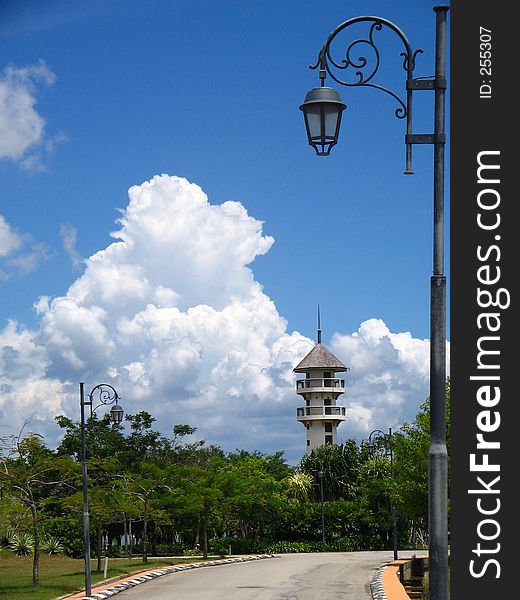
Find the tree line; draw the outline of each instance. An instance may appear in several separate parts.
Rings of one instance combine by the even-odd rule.
[[[141,556],[145,564],[150,555],[184,555],[199,552],[205,557],[212,554],[255,552],[337,551],[391,549],[392,543],[391,503],[396,507],[399,547],[406,548],[427,545],[427,506],[429,423],[429,400],[421,406],[414,420],[393,434],[394,477],[386,453],[371,452],[366,440],[359,443],[351,439],[340,445],[325,445],[302,457],[297,467],[288,465],[282,450],[271,454],[241,450],[225,453],[219,446],[191,440],[197,428],[184,424],[175,425],[167,437],[156,430],[154,417],[145,411],[125,417],[128,427],[111,424],[108,415],[88,420],[86,435],[91,545],[100,571],[102,556]],[[51,450],[40,435],[24,431],[0,440],[0,545],[20,554],[33,554],[33,582],[38,584],[40,552],[61,553],[80,558],[83,554],[81,473],[81,424],[61,415],[55,419],[63,434],[58,448]],[[447,380],[448,454],[450,437],[449,431],[450,388]],[[324,509],[325,543],[322,539],[321,510]],[[323,504],[320,489],[319,470],[323,473]]]

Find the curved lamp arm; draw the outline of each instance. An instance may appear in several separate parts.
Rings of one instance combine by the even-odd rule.
[[[423,52],[421,48],[414,52],[409,41],[400,28],[390,21],[381,17],[369,16],[360,16],[348,20],[341,24],[330,34],[320,52],[316,64],[310,66],[311,70],[320,67],[320,77],[323,86],[327,72],[338,84],[350,87],[371,87],[382,91],[392,96],[400,105],[395,112],[395,116],[402,119],[406,117],[411,118],[411,89],[407,93],[406,103],[394,91],[373,82],[380,66],[380,53],[376,43],[374,34],[385,27],[394,31],[403,43],[404,51],[399,55],[403,57],[403,66],[408,80],[412,80],[416,55]],[[338,34],[354,24],[363,22],[371,24],[366,38],[358,38],[347,45],[344,57],[340,60],[335,60],[331,54],[331,45]],[[356,78],[350,81],[341,78],[333,70],[346,70],[351,69]],[[354,56],[354,51],[364,47],[372,51],[373,59],[371,64],[365,55]]]
[[[388,433],[383,432],[382,430],[376,429],[369,434],[368,441],[368,448],[375,451],[376,444],[380,439],[382,442],[382,446],[384,447],[386,456],[391,458],[393,460],[392,434],[390,428]]]
[[[91,416],[100,406],[109,406],[113,404],[117,405],[120,398],[114,387],[109,384],[102,383],[95,386],[88,395],[89,402],[91,409]],[[94,396],[99,403],[94,407]]]
[[[395,111],[395,116],[400,119],[406,119],[406,135],[405,139],[406,153],[405,174],[412,174],[412,143],[431,143],[431,137],[412,135],[412,91],[420,89],[434,89],[438,82],[414,80],[413,74],[417,55],[424,51],[421,49],[413,50],[407,37],[399,27],[389,20],[374,16],[360,16],[348,20],[339,25],[328,37],[319,53],[317,62],[309,68],[318,69],[322,89],[328,74],[338,84],[349,87],[367,87],[377,89],[391,96],[399,104]],[[395,33],[402,43],[403,51],[399,54],[403,59],[403,68],[406,74],[405,87],[405,96],[401,97],[398,93],[376,82],[376,77],[381,64],[380,51],[377,44],[377,33],[386,28]],[[347,44],[342,58],[333,58],[332,53],[332,46],[338,34],[359,23],[369,25],[367,36],[358,38]],[[338,128],[334,139],[330,145],[320,150],[310,141],[319,155],[328,155],[332,147],[336,144],[339,131],[339,121]],[[344,77],[348,74],[352,74],[351,80]],[[363,50],[369,50],[370,56]]]

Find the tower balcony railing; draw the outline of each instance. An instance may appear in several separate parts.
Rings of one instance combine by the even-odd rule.
[[[344,390],[345,386],[344,379],[328,378],[308,378],[296,380],[296,389],[297,393],[301,393],[303,391],[317,390],[318,389],[329,391],[330,390],[339,391]]]
[[[311,406],[309,407],[297,407],[297,418],[318,417],[328,416],[333,417],[346,417],[346,407],[340,406]]]

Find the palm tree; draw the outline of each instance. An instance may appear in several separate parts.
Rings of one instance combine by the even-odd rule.
[[[302,472],[295,472],[286,479],[286,493],[289,498],[296,503],[305,502],[309,501],[314,483],[314,479],[310,474]]]

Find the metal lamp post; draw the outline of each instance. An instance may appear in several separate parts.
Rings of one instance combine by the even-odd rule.
[[[392,480],[394,477],[394,464],[393,451],[392,430],[390,427],[387,434],[378,429],[371,432],[368,439],[368,449],[371,454],[375,454],[377,451],[379,446],[382,445],[386,456],[390,459],[391,475]],[[397,538],[396,515],[395,507],[393,501],[391,501],[392,536],[393,542],[393,556],[394,560],[398,560]]]
[[[325,534],[325,530],[324,507],[324,493],[323,486],[324,472],[322,467],[320,465],[320,469],[316,472],[320,482],[320,494],[321,516],[321,524],[322,542],[326,541]]]
[[[448,6],[436,6],[435,75],[430,78],[414,78],[415,60],[420,50],[413,51],[405,34],[392,22],[380,17],[362,16],[350,19],[338,26],[329,36],[319,53],[318,60],[311,68],[318,68],[321,87],[310,90],[300,108],[304,114],[308,140],[318,155],[328,155],[338,140],[341,117],[346,107],[333,89],[325,87],[325,80],[328,74],[336,83],[349,87],[366,87],[380,90],[392,96],[398,103],[395,116],[406,121],[405,145],[406,149],[405,174],[412,174],[412,148],[414,144],[432,144],[434,148],[433,169],[434,173],[433,194],[434,215],[433,238],[433,273],[431,278],[430,333],[430,418],[429,479],[429,542],[430,600],[447,600],[448,588],[447,450],[446,445],[445,396],[446,354],[446,279],[444,273],[444,154],[446,138],[445,122],[446,58],[446,26]],[[404,100],[391,90],[377,83],[375,78],[380,66],[380,54],[376,45],[377,33],[383,29],[394,31],[403,44],[403,67],[406,74]],[[427,134],[412,133],[412,96],[416,91],[434,91],[434,132]],[[363,23],[369,25],[367,38],[357,39],[348,45],[345,53],[339,61],[331,56],[331,43],[337,35],[353,25]],[[370,48],[375,60],[371,63],[364,57],[353,53],[362,47]],[[338,75],[354,72],[354,81],[346,81]]]
[[[84,383],[80,382],[81,434],[82,456],[82,481],[83,503],[83,525],[84,545],[85,567],[85,596],[91,597],[91,577],[90,554],[89,512],[88,497],[88,488],[86,454],[86,430],[85,407],[90,406],[90,416],[91,418],[98,407],[113,405],[109,412],[110,420],[113,424],[120,424],[123,418],[123,410],[119,404],[119,397],[115,389],[110,384],[100,384],[94,387],[85,399],[84,392]],[[94,398],[100,403],[94,406]]]

